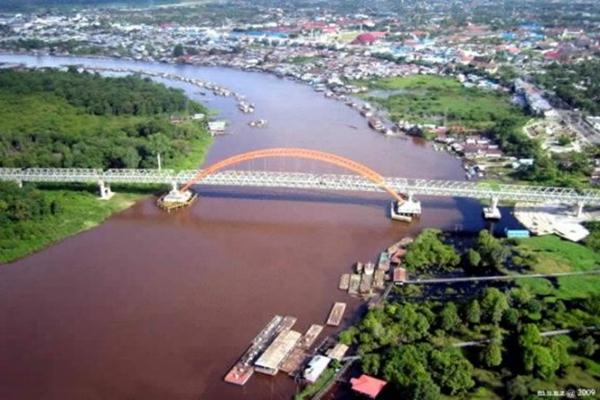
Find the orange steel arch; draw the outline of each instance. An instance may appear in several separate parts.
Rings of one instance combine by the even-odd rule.
[[[384,178],[379,174],[370,168],[362,164],[341,156],[330,153],[307,149],[299,148],[272,148],[243,153],[223,160],[199,171],[192,179],[187,182],[182,189],[183,191],[187,190],[193,185],[199,182],[207,176],[225,168],[247,161],[263,158],[283,157],[300,158],[322,161],[354,172],[368,179],[390,194],[394,198],[401,203],[405,201],[402,197],[386,184]]]

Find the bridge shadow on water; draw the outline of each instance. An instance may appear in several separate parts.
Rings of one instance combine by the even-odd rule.
[[[266,192],[263,188],[259,191],[252,189],[243,190],[226,188],[220,189],[216,188],[210,189],[203,188],[194,190],[200,197],[249,200],[285,201],[311,203],[327,203],[351,205],[358,205],[373,208],[379,208],[384,207],[387,215],[387,209],[393,199],[381,193],[371,193],[358,195],[350,192],[342,193],[336,193],[302,189],[303,190],[287,189],[270,189]],[[472,208],[468,206],[458,207],[459,204],[470,200],[450,198],[443,198],[423,197],[421,200],[424,207],[434,209],[451,210],[458,209],[461,213],[466,212],[472,212]],[[476,201],[469,201],[476,204]]]
[[[243,190],[226,188],[220,189],[217,188],[209,189],[204,188],[200,190],[193,190],[202,198],[216,198],[246,200],[288,201],[294,202],[315,203],[325,203],[342,204],[359,205],[373,208],[381,206],[390,202],[390,200],[383,198],[381,194],[363,195],[359,195],[348,193],[340,194],[320,191],[287,189],[262,189],[259,191],[252,189]]]

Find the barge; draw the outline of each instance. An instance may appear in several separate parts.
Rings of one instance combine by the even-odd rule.
[[[301,337],[296,346],[291,352],[288,357],[284,360],[279,369],[284,372],[287,373],[291,376],[296,376],[300,370],[305,361],[308,357],[308,351],[315,341],[323,329],[323,325],[313,324],[302,337]]]
[[[247,383],[247,382],[254,373],[254,363],[257,359],[273,341],[273,339],[283,331],[288,331],[296,322],[296,317],[275,315],[272,319],[260,332],[252,341],[251,345],[227,374],[224,379],[226,382],[241,386]]]
[[[342,302],[336,302],[333,306],[330,313],[326,323],[330,326],[339,326],[342,320],[346,307],[346,303]]]
[[[341,275],[338,288],[341,290],[347,291],[349,289],[350,281],[350,274],[344,274],[342,275]]]
[[[275,375],[278,373],[280,366],[292,351],[301,337],[301,333],[290,329],[287,329],[280,333],[259,358],[255,363],[255,371],[270,375]]]

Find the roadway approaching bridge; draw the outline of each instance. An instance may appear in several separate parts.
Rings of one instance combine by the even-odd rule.
[[[577,206],[577,213],[581,213],[584,206],[600,206],[600,191],[525,185],[495,184],[475,182],[426,179],[413,179],[397,177],[384,177],[364,165],[333,154],[303,149],[267,149],[237,155],[200,170],[116,169],[103,170],[95,169],[30,168],[26,169],[0,168],[0,181],[29,182],[89,183],[99,184],[101,198],[105,199],[111,196],[110,184],[167,184],[172,186],[171,194],[176,197],[188,192],[193,185],[212,186],[281,188],[363,192],[388,192],[395,201],[391,216],[408,217],[421,214],[420,204],[414,196],[464,197],[491,201],[491,205],[484,214],[491,218],[501,218],[497,206],[500,201],[540,203],[556,203]],[[268,157],[299,157],[319,160],[351,171],[356,174],[346,174],[287,172],[225,169],[249,160]]]

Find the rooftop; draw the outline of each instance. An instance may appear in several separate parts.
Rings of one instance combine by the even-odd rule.
[[[286,330],[278,335],[270,346],[265,351],[255,363],[256,366],[276,371],[281,363],[294,347],[301,336],[301,333],[293,330]]]
[[[364,374],[357,378],[352,378],[350,381],[352,386],[352,390],[365,395],[371,398],[376,398],[383,388],[387,383],[387,382]]]

